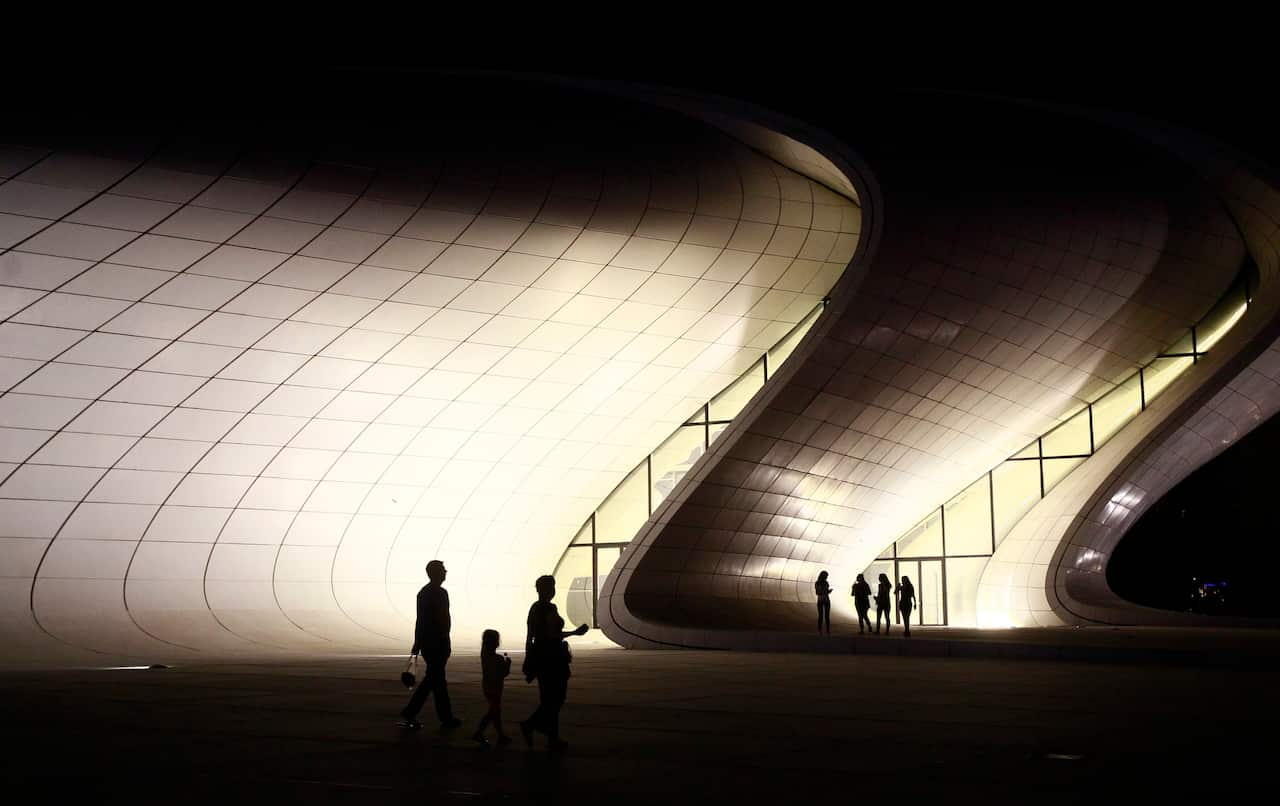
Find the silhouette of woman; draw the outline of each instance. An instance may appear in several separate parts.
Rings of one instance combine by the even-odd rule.
[[[882,615],[885,622],[885,635],[889,634],[891,625],[890,600],[892,585],[886,574],[880,573],[878,579],[878,585],[875,600],[877,617],[875,634],[880,634],[880,624]]]
[[[868,615],[871,603],[871,590],[869,585],[866,581],[863,574],[858,574],[855,583],[852,587],[852,594],[854,598],[854,602],[859,621],[859,634],[864,633],[864,628],[869,631],[871,627]]]
[[[555,578],[549,574],[538,578],[534,584],[539,598],[530,608],[527,623],[526,655],[523,669],[527,682],[538,679],[539,705],[532,715],[520,724],[520,730],[526,742],[532,747],[534,730],[547,734],[549,750],[564,750],[568,743],[560,739],[558,717],[567,695],[567,686],[570,673],[571,654],[565,638],[586,633],[588,628],[585,623],[572,631],[563,631],[564,623],[552,601],[555,595]]]
[[[821,635],[823,631],[824,623],[828,636],[830,633],[830,611],[831,607],[830,598],[831,587],[827,580],[829,572],[821,571],[815,584],[815,592],[817,596],[818,620],[818,630]]]
[[[898,609],[902,619],[905,637],[910,637],[909,621],[911,613],[915,605],[915,595],[914,588],[907,575],[901,577],[901,583],[898,589]]]

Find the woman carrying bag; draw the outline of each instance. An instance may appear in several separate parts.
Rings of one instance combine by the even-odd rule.
[[[571,655],[565,638],[585,634],[588,628],[585,623],[572,631],[563,631],[564,623],[552,601],[555,594],[555,578],[545,574],[534,583],[539,598],[530,608],[527,624],[526,654],[522,670],[527,682],[538,679],[539,705],[533,714],[520,724],[521,732],[528,744],[532,747],[534,730],[547,734],[549,750],[561,750],[567,749],[567,743],[559,738],[559,713],[565,702],[570,671]]]

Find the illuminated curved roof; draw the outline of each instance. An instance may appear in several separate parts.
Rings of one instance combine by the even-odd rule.
[[[519,622],[535,575],[549,571],[584,516],[640,457],[779,338],[829,291],[854,253],[861,218],[856,204],[702,124],[627,107],[608,118],[532,120],[495,130],[452,118],[441,140],[385,152],[284,153],[247,144],[190,153],[173,145],[126,155],[95,147],[3,146],[0,159],[0,541],[5,643],[41,654],[65,644],[98,651],[322,649],[405,645],[426,560],[446,561],[458,629]]]

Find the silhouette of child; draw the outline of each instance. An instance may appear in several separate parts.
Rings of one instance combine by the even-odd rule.
[[[497,743],[504,745],[510,743],[511,739],[504,733],[501,717],[501,702],[505,678],[510,674],[511,660],[506,653],[499,657],[497,651],[500,641],[500,634],[495,630],[489,629],[482,633],[481,659],[482,671],[482,689],[488,705],[488,711],[481,720],[472,738],[482,746],[487,748],[488,742],[482,733],[491,722],[497,730]]]

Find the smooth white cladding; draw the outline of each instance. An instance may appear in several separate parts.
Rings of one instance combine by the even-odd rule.
[[[635,463],[717,391],[740,375],[828,292],[852,258],[861,218],[855,204],[749,149],[690,122],[689,146],[615,148],[612,157],[573,155],[458,167],[440,153],[392,166],[349,160],[299,162],[275,156],[132,159],[0,145],[0,627],[7,645],[38,653],[59,642],[107,652],[222,651],[408,645],[415,592],[430,558],[446,562],[458,640],[491,625],[517,630],[537,575],[548,572],[585,516]]]

